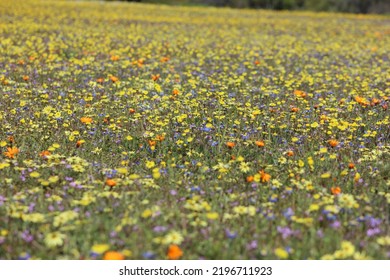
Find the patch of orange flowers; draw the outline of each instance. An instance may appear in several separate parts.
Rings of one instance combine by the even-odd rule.
[[[45,158],[50,155],[51,155],[51,152],[47,150],[42,151],[40,154],[39,152],[39,156],[43,157],[44,158]]]
[[[355,101],[361,105],[367,106],[371,104],[364,98],[359,96],[356,96],[354,97]]]
[[[108,251],[104,254],[103,259],[104,260],[124,260],[125,258],[125,257],[122,253],[115,251]]]
[[[304,97],[306,97],[306,93],[304,91],[298,90],[294,90],[294,92],[293,92],[296,97],[306,98]]]
[[[341,188],[337,186],[338,187],[332,187],[331,189],[331,193],[335,195],[337,195],[341,193]]]
[[[16,147],[7,147],[7,152],[4,152],[4,155],[9,158],[14,159],[17,154],[19,153],[19,149]]]
[[[287,151],[286,155],[287,153],[287,156],[291,157],[294,156],[294,152],[290,150],[291,151]]]
[[[179,246],[173,244],[169,246],[167,254],[168,259],[172,260],[176,260],[183,256],[183,252]]]
[[[264,147],[265,145],[264,141],[260,140],[258,141],[256,141],[255,144],[259,147]]]
[[[249,182],[253,182],[254,178],[254,176],[247,176],[246,178],[246,182],[251,183]]]
[[[107,179],[105,183],[107,186],[112,187],[116,186],[116,184],[117,184],[115,180],[111,179]]]
[[[337,140],[333,139],[332,139],[328,141],[328,144],[332,147],[336,147],[339,143]]]
[[[91,119],[93,118],[87,117],[83,117],[79,119],[81,120],[80,121],[85,124],[91,124],[93,120]]]
[[[163,135],[157,135],[155,140],[158,141],[163,141],[165,138],[165,136]]]
[[[233,148],[235,145],[235,143],[233,142],[227,142],[226,145],[228,148]]]
[[[112,82],[115,83],[119,81],[119,78],[115,76],[111,76],[109,77]]]
[[[265,170],[261,170],[260,172],[259,170],[261,181],[262,182],[264,183],[269,181],[271,179],[271,175],[265,172],[263,171]]]

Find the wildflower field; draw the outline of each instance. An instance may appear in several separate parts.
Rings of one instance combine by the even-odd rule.
[[[390,100],[390,17],[300,12],[281,12],[190,7],[175,7],[129,3],[1,0],[0,8],[0,259],[390,259],[390,116],[388,107]]]

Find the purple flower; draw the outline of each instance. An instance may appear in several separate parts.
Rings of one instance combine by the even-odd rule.
[[[341,225],[341,223],[340,222],[336,220],[336,221],[333,222],[330,226],[334,229],[338,229]]]
[[[2,206],[3,205],[5,201],[5,197],[4,197],[0,195],[0,206]]]
[[[251,242],[247,244],[246,248],[248,249],[246,250],[252,250],[257,249],[258,245],[258,242],[255,240],[251,241]]]
[[[381,219],[377,219],[372,217],[370,219],[369,217],[368,224],[371,228],[373,228],[377,227],[381,224],[382,220]]]
[[[31,235],[29,231],[25,230],[27,231],[22,232],[20,235],[23,240],[28,243],[31,243],[34,239],[33,235]]]
[[[289,207],[289,208],[286,209],[283,213],[284,217],[289,220],[290,220],[290,219],[294,214],[294,213],[293,209]]]
[[[367,236],[371,237],[372,236],[379,234],[381,232],[380,228],[374,228],[372,229],[368,229],[367,232]]]
[[[164,226],[155,226],[153,229],[154,232],[164,232],[168,229]]]
[[[31,213],[34,211],[35,203],[30,203],[28,210],[30,214]]]
[[[28,260],[32,257],[31,256],[30,254],[25,252],[25,253],[20,254],[18,258],[20,260]]]
[[[230,238],[228,239],[233,239],[237,237],[238,233],[236,232],[232,232],[228,229],[226,229],[225,232],[226,237]]]
[[[285,239],[292,235],[295,235],[299,233],[299,231],[294,231],[288,227],[282,227],[278,226],[277,229],[277,231],[281,234],[283,239]]]
[[[155,258],[155,254],[153,252],[149,251],[148,251],[146,252],[145,252],[142,254],[145,259],[153,259]]]

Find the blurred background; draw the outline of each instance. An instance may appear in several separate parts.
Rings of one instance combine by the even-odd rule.
[[[371,13],[390,14],[390,0],[123,0],[131,2],[156,3],[178,5],[191,5],[214,6],[223,7],[246,8],[268,9],[279,10],[301,10],[324,11],[354,13],[359,13],[364,14]]]

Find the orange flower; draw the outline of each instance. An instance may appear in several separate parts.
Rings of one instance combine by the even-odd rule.
[[[29,80],[29,76],[25,75],[24,74],[23,79],[24,81],[28,81]]]
[[[294,92],[293,92],[295,96],[299,97],[304,98],[306,97],[306,93],[304,91],[298,90],[294,90]]]
[[[290,151],[287,152],[287,156],[291,157],[294,156],[294,152],[290,150]]]
[[[103,260],[124,260],[125,258],[125,257],[122,253],[115,251],[107,251],[104,255]]]
[[[247,182],[249,183],[253,181],[254,180],[254,176],[247,176],[246,181]]]
[[[152,79],[153,81],[157,81],[160,77],[160,75],[158,74],[156,75],[152,75]]]
[[[255,144],[259,147],[264,147],[265,145],[264,141],[260,140],[258,141],[256,141]]]
[[[176,260],[183,256],[183,251],[181,250],[179,246],[173,244],[169,246],[168,250],[167,255],[170,260]]]
[[[268,174],[263,171],[265,170],[260,170],[262,171],[259,171],[261,178],[261,182],[267,182],[271,179],[271,175]]]
[[[259,65],[260,63],[259,59],[258,61],[257,59],[254,63],[255,65]]]
[[[170,60],[169,59],[168,57],[162,57],[160,61],[162,62],[166,62]]]
[[[373,98],[371,102],[372,107],[373,106],[376,105],[380,103],[380,100],[376,98]]]
[[[86,142],[83,140],[78,140],[76,143],[76,147],[78,148],[84,143]]]
[[[235,143],[233,142],[227,142],[226,144],[228,148],[233,148],[235,145]]]
[[[40,153],[38,154],[42,157],[45,158],[50,155],[51,155],[51,152],[47,150],[45,150]]]
[[[102,84],[104,81],[104,79],[103,78],[99,78],[95,81],[98,83]]]
[[[232,155],[231,158],[231,160],[236,160],[236,156],[234,155]]]
[[[142,67],[144,63],[144,59],[140,58],[142,59],[137,59],[139,60],[135,63],[137,63],[139,67]]]
[[[148,140],[148,143],[150,147],[152,147],[156,145],[156,141],[152,140]]]
[[[367,106],[371,104],[364,98],[359,96],[355,96],[354,98],[356,102],[362,105]]]
[[[350,169],[354,169],[355,167],[354,163],[350,162],[348,165],[349,170]]]
[[[114,83],[119,81],[119,78],[115,76],[111,76],[109,77],[112,82]]]
[[[156,140],[159,141],[163,141],[165,138],[165,136],[163,135],[157,135]]]
[[[341,193],[341,188],[337,186],[338,187],[332,187],[331,189],[331,193],[335,195],[337,195]]]
[[[105,183],[107,185],[111,187],[113,187],[117,184],[115,180],[111,179],[107,179]]]
[[[118,61],[119,60],[119,56],[117,55],[112,55],[111,58],[112,61]]]
[[[4,152],[4,155],[9,158],[14,159],[17,154],[19,153],[19,149],[15,147],[7,147],[7,152]]]
[[[135,113],[135,109],[131,108],[129,109],[129,113],[134,114]]]
[[[291,110],[291,112],[297,112],[300,110],[296,107],[292,107]]]
[[[83,117],[79,119],[81,120],[80,121],[85,124],[91,124],[93,120],[91,119],[93,118],[87,117]]]
[[[174,89],[172,93],[172,94],[176,96],[177,95],[179,95],[179,91],[180,90]]]
[[[328,144],[332,147],[336,147],[339,143],[337,140],[333,139],[332,139],[328,141]]]
[[[15,139],[14,140],[14,135],[13,137],[12,135],[8,137],[8,141],[11,143],[14,143]]]

